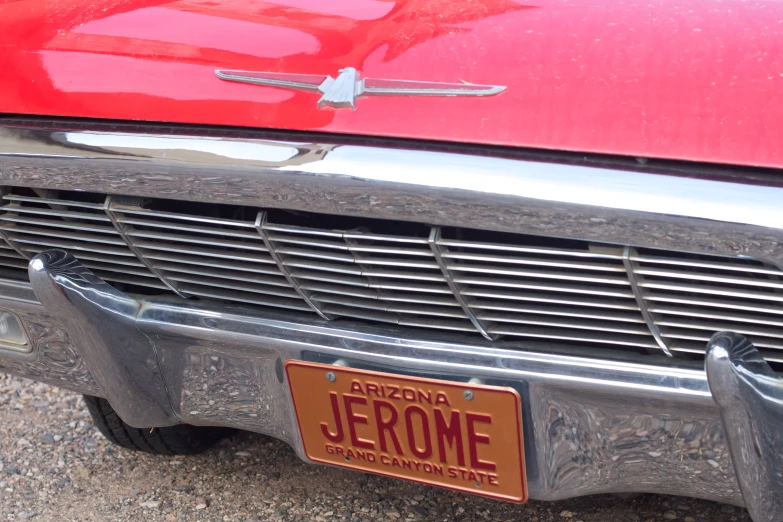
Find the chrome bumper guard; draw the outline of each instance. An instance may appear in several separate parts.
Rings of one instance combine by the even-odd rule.
[[[139,300],[119,292],[95,276],[67,252],[52,250],[33,258],[29,270],[32,290],[24,284],[0,285],[0,307],[14,310],[26,325],[34,349],[31,354],[1,354],[0,369],[107,398],[125,421],[139,427],[164,426],[182,422],[200,425],[224,425],[267,434],[291,444],[306,462],[282,365],[289,359],[345,364],[356,367],[466,382],[471,379],[517,388],[524,401],[523,420],[530,498],[546,500],[609,492],[649,492],[692,496],[747,506],[756,522],[779,522],[783,517],[783,478],[780,451],[783,446],[783,383],[743,337],[729,333],[716,334],[710,343],[705,371],[540,353],[515,351],[471,345],[405,339],[376,330],[329,326],[313,321],[261,317],[246,309],[154,298]]]

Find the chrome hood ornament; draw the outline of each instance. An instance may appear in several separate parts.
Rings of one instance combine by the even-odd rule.
[[[463,83],[448,83],[379,79],[369,78],[359,79],[359,74],[356,69],[349,67],[340,70],[337,79],[327,75],[292,74],[280,73],[227,70],[215,70],[217,77],[224,80],[266,86],[323,93],[317,104],[318,108],[329,107],[337,109],[349,107],[356,111],[356,99],[363,96],[492,96],[505,90],[506,86],[482,85]]]

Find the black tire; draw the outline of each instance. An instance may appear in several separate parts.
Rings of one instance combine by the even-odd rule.
[[[84,395],[84,399],[96,427],[110,442],[131,450],[163,455],[188,455],[200,453],[212,447],[224,438],[232,434],[234,430],[228,428],[210,427],[202,427],[185,424],[159,428],[134,428],[123,422],[106,399]]]

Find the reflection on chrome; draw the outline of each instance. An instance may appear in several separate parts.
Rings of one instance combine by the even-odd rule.
[[[783,447],[783,381],[762,358],[758,351],[744,336],[735,333],[723,332],[714,335],[709,344],[706,365],[710,389],[720,409],[721,416],[742,493],[751,516],[755,522],[778,522],[783,519],[783,457],[780,452]]]
[[[136,300],[112,289],[63,252],[49,251],[32,260],[32,285],[48,312],[61,319],[95,377],[102,395],[108,396],[117,410],[143,427],[180,421],[200,425],[226,425],[268,434],[291,443],[304,458],[287,385],[276,370],[288,359],[347,364],[352,367],[418,375],[463,382],[478,378],[482,383],[514,387],[523,399],[524,432],[531,498],[552,500],[578,495],[618,491],[646,491],[694,496],[742,504],[716,406],[702,371],[539,353],[534,343],[525,352],[461,343],[410,339],[396,329],[372,329],[344,322],[337,326],[302,317],[251,314],[240,308],[162,299]],[[720,466],[717,470],[703,458],[690,459],[691,452],[708,452]],[[38,378],[52,381],[57,374],[38,371]],[[14,373],[26,374],[26,366],[15,366]],[[7,299],[0,292],[0,306]],[[147,392],[138,396],[139,386]]]

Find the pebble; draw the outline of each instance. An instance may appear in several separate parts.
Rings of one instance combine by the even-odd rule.
[[[160,506],[160,502],[158,501],[147,501],[140,503],[140,506],[144,508],[156,508]]]
[[[666,511],[663,515],[664,519],[669,520],[674,520],[678,518],[680,518],[679,517],[676,512],[672,511]]]
[[[55,437],[51,434],[47,433],[40,435],[39,439],[42,443],[47,444],[53,444],[55,441]]]

